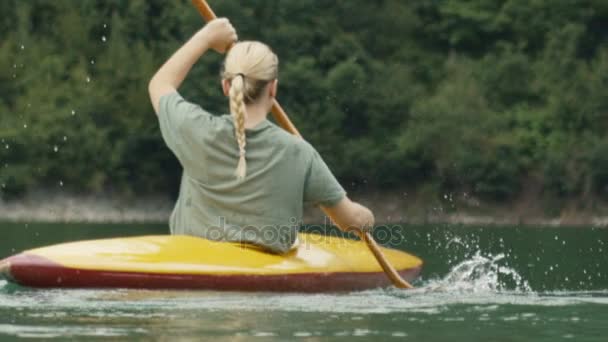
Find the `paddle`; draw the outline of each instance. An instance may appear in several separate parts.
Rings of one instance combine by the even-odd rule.
[[[359,237],[366,242],[369,248],[394,286],[401,288],[413,288],[413,286],[403,279],[400,276],[393,266],[388,262],[378,246],[369,232],[364,233],[358,230]],[[281,127],[290,133],[299,137],[302,137],[276,99],[275,98],[271,111],[274,118]],[[215,14],[205,0],[192,0],[194,5],[205,20],[208,22],[216,18]]]

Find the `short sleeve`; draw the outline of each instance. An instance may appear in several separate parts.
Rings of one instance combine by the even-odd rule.
[[[344,190],[321,157],[317,151],[313,149],[313,153],[308,171],[306,175],[304,190],[304,200],[306,203],[310,203],[316,206],[319,205],[330,207],[338,203],[346,194],[345,190]]]
[[[172,151],[180,161],[185,168],[188,158],[201,152],[196,150],[201,148],[197,142],[213,124],[213,116],[205,111],[199,105],[187,102],[178,92],[174,92],[160,97],[158,118],[162,136],[166,144]]]

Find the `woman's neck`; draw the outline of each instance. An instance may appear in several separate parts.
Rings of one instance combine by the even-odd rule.
[[[246,105],[247,112],[247,116],[245,122],[245,128],[250,129],[256,127],[260,123],[265,120],[268,113],[268,108],[269,108],[268,104],[264,103],[264,101],[258,101],[260,102],[253,103]]]

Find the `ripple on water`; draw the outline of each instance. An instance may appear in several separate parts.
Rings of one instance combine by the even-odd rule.
[[[268,311],[368,314],[413,313],[426,315],[442,315],[450,311],[455,307],[462,307],[466,312],[484,314],[498,311],[506,305],[552,307],[588,304],[608,305],[608,293],[567,292],[537,293],[526,293],[510,291],[468,293],[465,297],[459,292],[434,292],[423,287],[412,291],[405,291],[396,289],[376,290],[346,294],[321,294],[315,295],[303,294],[237,293],[166,291],[161,292],[129,290],[76,292],[68,290],[38,291],[26,291],[0,296],[0,306],[27,312],[30,317],[62,318],[69,317],[76,312],[85,312],[88,317],[108,319],[115,318],[125,319],[134,318],[168,318],[181,315],[185,312],[228,312],[232,311],[245,312]],[[523,319],[531,319],[524,311],[519,317]]]
[[[16,336],[22,338],[49,338],[92,337],[112,337],[131,336],[134,334],[145,334],[147,331],[141,328],[129,329],[113,328],[94,326],[39,326],[8,324],[0,324],[0,330],[4,334]]]

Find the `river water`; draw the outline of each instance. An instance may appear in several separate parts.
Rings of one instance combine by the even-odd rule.
[[[249,340],[253,337],[280,340],[304,339],[325,340],[341,340],[356,337],[364,340],[395,339],[423,341],[608,341],[608,229],[593,228],[477,227],[429,225],[381,228],[376,231],[378,239],[419,256],[426,262],[415,290],[377,289],[363,292],[332,294],[312,294],[232,293],[192,291],[92,290],[37,290],[20,287],[0,281],[0,342],[23,338],[95,340]],[[106,237],[166,233],[164,225],[122,225],[8,224],[0,224],[0,259],[23,249],[67,241]]]

